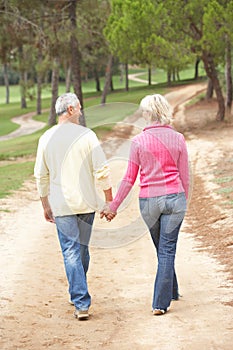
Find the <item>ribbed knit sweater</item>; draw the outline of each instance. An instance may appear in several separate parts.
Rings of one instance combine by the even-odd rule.
[[[134,184],[140,170],[140,187],[139,198],[145,198],[154,197],[183,192],[185,192],[186,198],[188,198],[189,184],[189,171],[188,154],[185,140],[182,134],[174,130],[171,126],[167,125],[163,126],[159,124],[154,124],[143,129],[141,133],[133,138],[132,140],[127,170],[125,174],[115,197],[110,205],[110,209],[115,212],[126,197]]]

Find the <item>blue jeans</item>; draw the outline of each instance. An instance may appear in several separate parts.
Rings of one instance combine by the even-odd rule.
[[[180,228],[186,212],[186,198],[184,193],[179,193],[149,198],[140,198],[139,201],[141,214],[145,222],[148,227],[157,252],[158,262],[157,274],[156,275],[154,287],[154,293],[152,307],[154,309],[162,309],[166,311],[170,304],[172,299],[177,299],[179,295],[177,279],[174,265],[177,241]]]
[[[95,213],[88,213],[86,214],[81,214],[55,217],[55,221],[56,225],[61,248],[64,260],[65,270],[69,285],[70,299],[78,310],[87,310],[91,303],[91,297],[88,291],[86,276],[88,270],[90,257],[89,254],[89,250],[88,246],[90,239]]]

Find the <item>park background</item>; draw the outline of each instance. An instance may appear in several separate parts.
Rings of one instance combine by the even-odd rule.
[[[4,350],[21,346],[28,349],[58,348],[67,343],[70,350],[75,339],[82,349],[93,349],[94,340],[88,342],[88,330],[81,329],[82,335],[76,337],[73,323],[70,327],[71,335],[57,336],[56,321],[63,327],[68,327],[70,314],[66,314],[66,309],[45,311],[52,301],[46,299],[41,310],[38,292],[45,299],[46,295],[35,282],[38,293],[31,292],[25,277],[20,283],[22,271],[15,270],[11,275],[14,264],[27,258],[21,243],[28,237],[31,225],[24,223],[22,208],[29,215],[29,203],[37,199],[33,175],[33,169],[38,139],[45,130],[56,123],[54,103],[58,95],[66,91],[75,91],[82,103],[84,115],[82,122],[95,131],[103,143],[114,137],[121,142],[131,137],[127,128],[117,133],[117,125],[131,116],[132,112],[129,106],[137,107],[140,101],[146,94],[157,93],[165,94],[183,92],[182,101],[174,103],[175,125],[177,130],[183,132],[190,148],[190,154],[193,165],[193,192],[188,214],[186,231],[195,238],[195,250],[202,253],[206,252],[219,263],[216,280],[220,279],[219,270],[226,274],[216,287],[221,288],[227,296],[222,298],[213,294],[211,301],[218,312],[228,312],[228,320],[221,318],[222,326],[226,331],[225,340],[215,338],[212,323],[205,323],[199,312],[206,306],[201,297],[199,305],[193,293],[194,303],[200,314],[194,312],[193,305],[189,304],[194,322],[195,337],[192,345],[182,332],[182,322],[178,320],[177,330],[173,329],[172,349],[200,348],[207,342],[209,348],[230,349],[231,329],[226,322],[232,320],[232,298],[227,297],[233,276],[232,265],[233,178],[232,139],[232,33],[233,1],[195,1],[118,0],[108,1],[86,0],[35,1],[1,0],[0,5],[0,60],[2,71],[0,78],[0,136],[8,139],[0,139],[0,178],[2,266],[5,266],[2,278],[3,289],[1,308],[4,319],[2,342]],[[115,324],[109,317],[104,320],[103,337],[98,333],[101,321],[97,316],[97,329],[92,324],[91,329],[96,332],[96,341],[99,346],[114,349],[120,343],[123,349],[129,349],[131,344],[140,349],[152,348],[152,333],[139,337],[143,341],[140,346],[136,338],[137,329],[132,326],[134,319],[139,328],[140,319],[126,307],[125,311],[112,311],[116,318]],[[36,121],[45,123],[43,128],[28,135],[10,137],[20,126],[11,119],[27,114]],[[132,333],[132,340],[127,342],[127,334],[121,330],[129,313],[131,328],[125,330]],[[106,252],[110,265],[120,263],[114,256],[120,254],[116,253]],[[192,270],[204,277],[201,283],[208,279],[204,272],[190,265],[190,275]],[[93,286],[107,293],[99,276]],[[39,308],[36,313],[39,320],[33,328],[33,304]],[[59,286],[61,295],[65,287],[62,273],[60,272]],[[29,260],[33,274],[36,267],[43,270],[43,263],[34,264]],[[183,314],[185,322],[184,331],[188,333],[189,315]],[[27,227],[27,233],[14,226],[15,221]],[[170,349],[159,337],[158,342],[162,349]],[[175,314],[170,313],[169,326],[173,323]],[[20,322],[22,314],[23,321],[17,335],[16,327]],[[49,317],[54,323],[45,331]],[[11,294],[16,293],[20,300],[17,304]],[[131,255],[130,267],[137,266]],[[158,326],[146,323],[151,331]],[[203,334],[198,327],[198,321],[203,325]],[[15,307],[17,315],[8,314]],[[185,87],[194,87],[192,92],[185,90]],[[161,328],[166,326],[163,320],[159,327],[162,334]],[[145,290],[149,288],[141,276]],[[37,331],[43,336],[38,340],[36,335]],[[100,258],[98,252],[94,251],[93,256]],[[175,340],[176,330],[181,338]],[[46,265],[53,266],[46,257]],[[27,265],[23,275],[28,276]],[[61,301],[61,297],[55,295],[55,300]],[[216,263],[211,260],[207,268]],[[114,291],[115,300],[120,294]],[[106,277],[112,273],[107,268]],[[15,230],[19,231],[15,242]],[[122,335],[117,343],[117,334]],[[46,253],[53,255],[46,247]],[[16,255],[16,263],[11,254]],[[23,293],[27,300],[19,296]],[[30,301],[32,294],[36,300]],[[15,247],[16,241],[21,249]],[[67,319],[63,320],[62,311]],[[108,150],[110,156],[114,150]],[[7,268],[9,256],[11,262]],[[48,283],[42,280],[41,285]],[[119,110],[119,104],[124,107]]]

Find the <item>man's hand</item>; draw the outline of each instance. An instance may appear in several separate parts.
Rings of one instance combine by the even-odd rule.
[[[104,216],[106,219],[106,220],[110,222],[113,218],[114,219],[117,214],[118,213],[114,212],[111,211],[108,203],[106,203],[102,210],[101,209],[100,216],[101,220]]]
[[[46,220],[47,221],[53,223],[55,223],[54,217],[52,211],[50,207],[48,208],[44,208],[44,216]]]
[[[55,223],[54,217],[51,209],[49,201],[47,195],[46,197],[42,197],[40,198],[41,200],[44,211],[44,216],[46,220],[47,221],[53,223]]]

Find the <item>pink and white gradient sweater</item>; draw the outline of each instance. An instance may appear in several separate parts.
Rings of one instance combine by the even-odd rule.
[[[111,211],[116,212],[121,203],[125,199],[135,182],[139,169],[140,171],[140,189],[139,198],[145,198],[154,197],[183,192],[185,192],[186,198],[188,198],[189,184],[189,171],[188,154],[185,140],[183,135],[168,125],[153,124],[143,129],[141,133],[133,138],[132,141],[128,163],[128,167],[115,197],[110,206]]]

